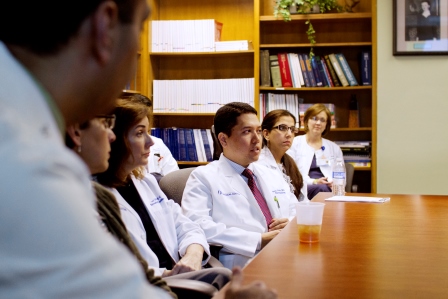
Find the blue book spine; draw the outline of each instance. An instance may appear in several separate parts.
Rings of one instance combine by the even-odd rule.
[[[310,87],[316,87],[316,80],[312,69],[311,62],[307,54],[302,54],[304,59],[305,64],[307,71],[308,76],[310,80]]]
[[[325,86],[324,83],[323,79],[320,73],[319,66],[316,56],[310,59],[311,63],[311,65],[316,82],[316,86],[318,87],[322,87]]]
[[[188,153],[188,161],[198,161],[198,157],[197,156],[195,143],[193,129],[189,128],[184,130],[186,130],[186,138]]]
[[[169,132],[168,128],[162,128],[161,131],[161,138],[163,141],[167,146],[170,150],[171,151],[170,147]]]
[[[332,87],[331,79],[329,73],[327,71],[325,63],[322,59],[319,62],[322,69],[323,75],[325,79],[325,85],[329,87]]]
[[[306,88],[307,87],[311,87],[311,85],[310,81],[308,77],[308,74],[306,70],[305,61],[303,59],[302,54],[298,54],[299,62],[300,62],[300,66],[304,80]]]
[[[371,56],[370,52],[362,52],[361,55],[361,81],[362,85],[372,85],[371,74]]]
[[[335,54],[336,57],[341,66],[341,68],[348,81],[350,86],[356,86],[359,84],[358,83],[345,57],[342,53],[337,53],[339,54]]]
[[[179,145],[178,143],[179,151],[179,160],[182,161],[188,161],[187,148],[187,146],[185,136],[185,130],[184,128],[180,128],[178,129],[179,141]]]
[[[320,77],[322,81],[324,87],[330,87],[331,85],[327,76],[323,65],[322,64],[322,59],[319,57],[321,56],[315,56],[315,59],[319,74]]]
[[[173,148],[172,152],[171,152],[175,160],[179,160],[180,159],[179,144],[179,131],[177,128],[173,128],[172,131],[172,137],[173,143],[172,148]]]
[[[207,133],[206,129],[201,129],[201,135],[204,146],[206,158],[207,161],[209,162],[213,161],[212,153],[211,150],[209,142],[207,135]]]

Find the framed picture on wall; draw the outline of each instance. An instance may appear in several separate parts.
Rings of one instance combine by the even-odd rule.
[[[393,55],[448,55],[448,0],[393,0]]]

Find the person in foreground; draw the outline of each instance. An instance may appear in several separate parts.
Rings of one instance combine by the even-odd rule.
[[[106,171],[109,165],[108,161],[111,148],[110,143],[114,141],[116,137],[112,130],[115,123],[115,115],[100,115],[89,121],[83,123],[68,126],[66,130],[66,145],[81,157],[88,167],[92,175]],[[162,288],[171,294],[173,298],[178,298],[170,289],[165,281],[159,277],[154,275],[154,270],[148,266],[146,260],[142,257],[127,231],[125,225],[122,220],[119,207],[115,197],[111,192],[101,185],[94,181],[91,182],[95,190],[97,202],[97,207],[101,222],[107,230],[110,233],[126,246],[139,261],[149,283]]]
[[[342,152],[339,146],[330,140],[323,138],[330,130],[331,124],[330,122],[331,116],[330,112],[326,106],[322,104],[316,104],[307,109],[304,116],[304,128],[306,134],[295,137],[291,148],[287,152],[296,162],[307,186],[308,194],[308,198],[311,199],[320,192],[331,192],[332,182],[332,168],[337,158],[343,158]]]
[[[290,187],[291,191],[301,201],[307,198],[307,188],[305,183],[304,185],[302,176],[294,160],[285,152],[291,147],[295,132],[298,133],[298,128],[295,127],[296,121],[295,117],[288,110],[278,109],[269,112],[263,119],[262,125],[263,141],[263,146],[258,163],[262,164],[270,168],[279,172],[283,177]]]
[[[196,168],[191,174],[187,182],[182,199],[182,209],[184,214],[202,227],[209,242],[217,243],[223,245],[219,258],[225,267],[244,266],[260,250],[273,239],[288,222],[288,218],[295,215],[295,204],[297,200],[294,194],[290,192],[290,187],[278,173],[254,162],[258,160],[261,149],[261,129],[256,110],[248,104],[234,102],[225,105],[217,111],[214,120],[215,132],[223,150],[219,160]]]
[[[0,155],[3,161],[0,170],[0,239],[9,241],[0,242],[0,295],[5,298],[154,298],[169,298],[167,292],[148,284],[138,263],[128,250],[100,226],[95,208],[95,199],[88,169],[80,158],[64,145],[65,125],[83,122],[99,114],[108,113],[135,68],[135,59],[139,46],[140,29],[150,10],[145,0],[123,1],[77,1],[68,14],[57,12],[61,2],[47,0],[37,1],[2,1],[0,13]]]
[[[95,198],[90,182],[89,171],[81,159],[64,145],[65,124],[82,123],[99,114],[108,113],[135,68],[135,59],[138,49],[140,29],[149,13],[147,2],[143,0],[117,0],[77,1],[68,14],[61,12],[60,1],[40,0],[2,1],[0,12],[0,155],[2,159],[0,170],[0,239],[9,241],[0,242],[0,294],[5,298],[97,298],[170,298],[167,293],[148,284],[139,265],[128,250],[100,227],[95,209]],[[265,294],[264,290],[252,285],[261,296]]]
[[[110,188],[117,199],[121,212],[122,218],[132,238],[142,255],[158,276],[167,277],[176,275],[176,278],[194,279],[209,283],[219,289],[223,287],[229,280],[231,273],[228,269],[221,267],[206,269],[201,269],[207,262],[210,255],[209,246],[204,234],[199,225],[183,215],[180,206],[172,200],[167,199],[153,176],[145,175],[150,149],[153,144],[150,131],[147,106],[127,100],[119,100],[114,112],[117,118],[114,130],[117,139],[112,145],[111,156],[109,160],[110,165],[107,171],[97,175],[98,182]]]

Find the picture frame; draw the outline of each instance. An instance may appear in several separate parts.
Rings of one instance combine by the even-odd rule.
[[[448,55],[448,0],[393,0],[393,56],[408,55]]]

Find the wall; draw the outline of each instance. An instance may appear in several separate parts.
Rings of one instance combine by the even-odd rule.
[[[377,193],[425,194],[448,195],[448,56],[415,56],[411,57],[393,56],[392,33],[393,23],[392,0],[377,0],[378,63],[377,141]]]

